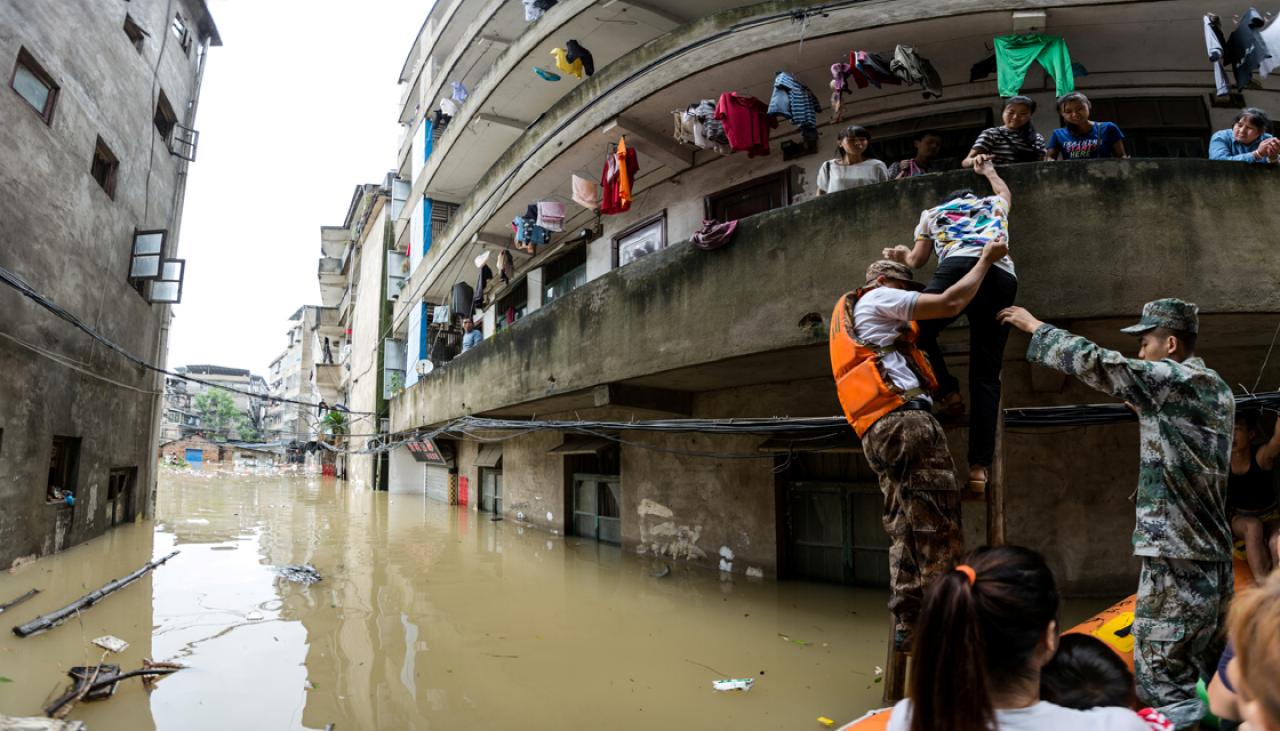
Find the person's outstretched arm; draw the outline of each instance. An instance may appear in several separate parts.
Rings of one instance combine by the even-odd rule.
[[[1280,456],[1280,418],[1277,418],[1275,429],[1273,435],[1269,441],[1259,449],[1255,456],[1255,460],[1260,467],[1266,470],[1270,470],[1274,468],[1277,461],[1277,457]]]
[[[996,170],[994,164],[989,161],[985,161],[974,165],[975,172],[986,177],[992,187],[994,193],[1005,201],[1006,205],[1011,206],[1011,191],[1007,184],[1000,176]]]
[[[1141,414],[1156,410],[1163,402],[1174,379],[1171,365],[1165,361],[1152,362],[1126,357],[1120,352],[1103,348],[1085,338],[1041,321],[1024,308],[1015,306],[1000,311],[996,316],[1001,322],[1033,335],[1026,354],[1028,361],[1074,376],[1095,390],[1122,398]]]
[[[914,315],[916,320],[942,319],[959,315],[975,296],[987,272],[994,263],[1008,254],[1008,247],[1006,243],[997,243],[993,242],[985,245],[979,260],[968,273],[944,292],[937,294],[920,294],[915,304]]]

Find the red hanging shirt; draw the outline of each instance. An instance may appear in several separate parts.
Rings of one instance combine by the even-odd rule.
[[[639,170],[638,159],[635,149],[625,147],[620,140],[618,151],[609,153],[602,173],[601,184],[603,191],[600,207],[601,213],[607,215],[623,213],[629,210],[631,203],[631,187],[634,183],[636,174]],[[625,159],[625,170],[622,164]]]
[[[722,120],[732,151],[746,151],[749,157],[769,154],[769,129],[777,126],[777,120],[767,116],[767,105],[755,97],[740,95],[735,92],[724,92],[719,98],[715,111],[715,119]]]

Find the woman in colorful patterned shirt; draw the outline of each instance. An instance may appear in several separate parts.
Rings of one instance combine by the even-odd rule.
[[[1124,136],[1119,127],[1112,122],[1094,122],[1090,120],[1091,103],[1082,92],[1069,92],[1058,99],[1057,108],[1065,126],[1054,130],[1047,146],[1049,159],[1071,160],[1127,157],[1123,142]]]
[[[983,198],[966,189],[949,194],[940,205],[922,212],[915,234],[914,248],[900,246],[884,250],[883,256],[918,269],[927,264],[931,253],[936,253],[940,262],[924,292],[943,293],[976,265],[986,242],[1007,240],[1011,191],[988,160],[975,165],[975,172],[987,178],[995,194]],[[996,427],[999,418],[1003,354],[1010,329],[996,320],[996,313],[1015,302],[1018,282],[1012,260],[1007,255],[991,268],[977,294],[963,312],[969,321],[970,351],[969,385],[970,403],[968,452],[970,492],[984,492],[994,455]],[[958,379],[949,372],[937,340],[939,334],[954,318],[921,321],[920,345],[928,355],[939,384],[937,399],[940,416],[959,416],[964,410]]]
[[[964,168],[974,168],[982,162],[991,162],[997,165],[1041,161],[1045,159],[1045,140],[1034,128],[1031,119],[1036,109],[1036,103],[1029,97],[1020,95],[1007,98],[1002,114],[1003,126],[990,128],[982,132],[974,143],[970,153],[961,163]]]

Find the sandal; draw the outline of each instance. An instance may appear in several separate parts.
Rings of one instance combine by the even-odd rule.
[[[982,479],[973,479],[971,476],[967,483],[967,496],[973,499],[984,499],[987,485],[990,478],[990,474],[989,469],[984,469],[984,474]]]

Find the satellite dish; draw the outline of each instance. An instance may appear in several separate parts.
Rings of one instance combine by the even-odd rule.
[[[430,373],[434,370],[434,364],[429,360],[424,359],[418,361],[416,365],[416,370],[419,375],[424,376]]]

